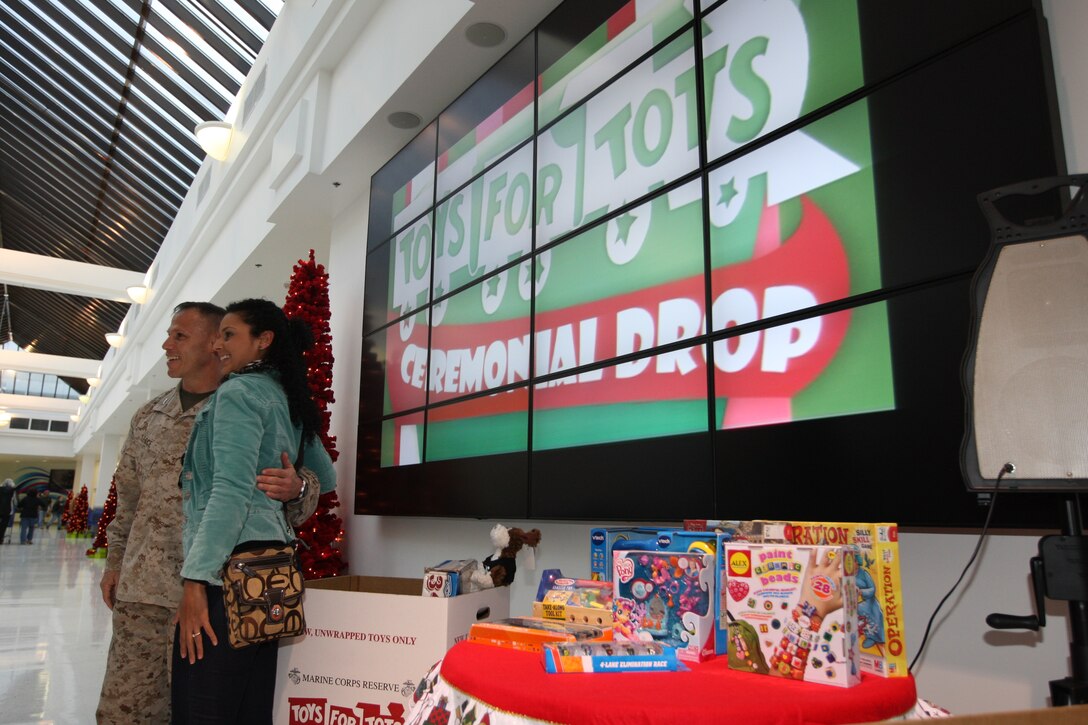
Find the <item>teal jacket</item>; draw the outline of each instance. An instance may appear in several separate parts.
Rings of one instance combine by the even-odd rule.
[[[285,518],[282,503],[266,496],[256,485],[256,477],[263,468],[282,466],[281,451],[286,451],[293,461],[297,459],[302,427],[292,424],[286,397],[274,372],[261,371],[232,375],[222,384],[195,418],[184,458],[181,479],[184,519],[182,577],[221,585],[223,565],[237,544],[249,541],[290,541],[294,535]],[[318,475],[323,493],[335,487],[335,473],[332,462],[317,436],[306,447],[303,465]]]

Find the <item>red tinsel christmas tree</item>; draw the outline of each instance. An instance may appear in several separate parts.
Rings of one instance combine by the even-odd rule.
[[[88,556],[95,556],[98,549],[108,548],[107,531],[107,526],[116,516],[117,497],[115,477],[111,482],[107,498],[104,504],[102,513],[98,521],[96,534],[91,547],[86,552]]]
[[[68,528],[69,512],[71,511],[73,500],[73,494],[70,490],[67,495],[66,502],[63,509],[61,519],[61,524],[67,532]]]
[[[331,414],[327,407],[333,402],[331,334],[329,325],[330,311],[328,291],[328,276],[323,265],[316,264],[312,248],[308,260],[300,260],[294,267],[284,307],[286,317],[303,319],[312,331],[314,345],[305,355],[311,392],[321,414],[320,437],[332,460],[338,457],[334,436],[329,436]],[[338,546],[343,539],[342,519],[332,510],[340,506],[335,490],[320,496],[315,513],[295,531],[305,545],[300,548],[300,561],[305,579],[317,579],[338,575],[347,565]]]
[[[86,533],[88,526],[88,494],[87,487],[83,486],[75,499],[70,499],[67,511],[66,529],[69,534],[79,534]]]

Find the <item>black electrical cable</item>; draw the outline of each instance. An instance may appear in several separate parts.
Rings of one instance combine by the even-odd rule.
[[[928,621],[922,641],[915,655],[908,668],[908,673],[912,673],[915,666],[923,652],[933,624],[937,615],[944,604],[954,592],[962,581],[977,557],[988,530],[995,506],[1000,483],[1005,474],[1015,471],[1015,467],[1010,463],[1005,463],[995,481],[985,520],[973,553],[960,575],[952,587],[940,601]]]

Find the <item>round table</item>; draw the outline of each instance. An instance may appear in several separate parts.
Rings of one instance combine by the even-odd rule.
[[[404,724],[436,722],[523,725],[529,723],[567,723],[613,725],[661,725],[717,722],[802,724],[868,722],[897,717],[913,709],[917,698],[913,677],[887,678],[865,675],[856,687],[842,688],[729,670],[724,656],[701,663],[685,663],[688,671],[640,673],[546,674],[542,655],[465,641],[453,646],[417,689],[416,700]]]

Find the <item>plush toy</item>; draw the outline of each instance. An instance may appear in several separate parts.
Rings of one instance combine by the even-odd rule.
[[[529,558],[528,565],[530,569],[535,568],[535,550],[541,539],[541,532],[537,529],[526,531],[516,528],[509,528],[497,523],[490,532],[491,541],[495,548],[494,552],[483,560],[468,576],[468,592],[499,586],[507,586],[514,581],[516,570],[516,555],[526,546],[531,547],[527,553]]]

